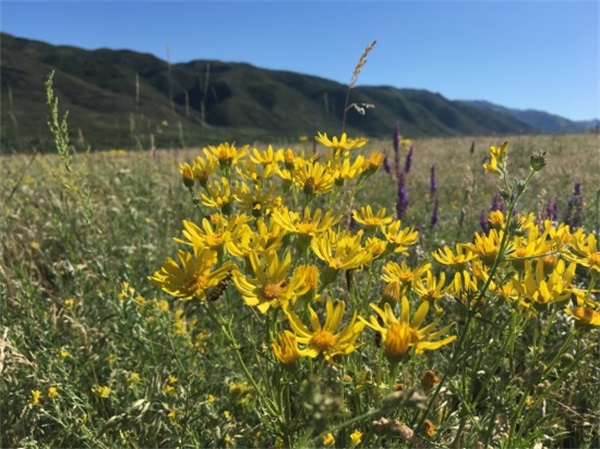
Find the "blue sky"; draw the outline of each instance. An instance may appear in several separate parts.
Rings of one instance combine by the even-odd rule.
[[[575,120],[599,118],[599,1],[575,2],[522,1],[518,2],[392,1],[383,2],[301,1],[222,1],[218,2],[196,1],[13,1],[1,0],[0,30],[17,36],[90,49],[103,48],[126,49],[153,54],[166,61],[168,46],[171,62],[185,62],[195,59],[214,59],[237,62],[247,62],[260,67],[295,71],[347,83],[362,51],[373,40],[378,40],[358,81],[358,85],[388,85],[431,90],[451,99],[483,99],[508,107],[543,110]]]

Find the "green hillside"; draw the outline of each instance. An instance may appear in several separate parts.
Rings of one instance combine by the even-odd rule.
[[[74,144],[99,149],[119,147],[136,148],[194,146],[224,140],[250,141],[254,140],[295,141],[299,135],[312,135],[317,131],[340,133],[346,90],[346,86],[329,80],[297,73],[261,69],[248,64],[201,60],[171,65],[151,55],[125,50],[85,50],[73,47],[57,46],[1,34],[0,67],[1,71],[0,134],[1,152],[44,150],[51,148],[52,140],[46,126],[47,112],[44,83],[49,73],[55,69],[55,89],[62,111],[69,109],[69,124]],[[353,110],[348,113],[347,127],[349,131],[374,137],[389,136],[398,122],[404,135],[415,137],[532,133],[534,128],[497,111],[483,109],[458,101],[449,101],[440,95],[425,91],[384,86],[359,86],[352,91],[351,102],[374,104],[364,117]]]

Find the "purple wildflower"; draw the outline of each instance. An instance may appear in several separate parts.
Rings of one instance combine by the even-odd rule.
[[[396,207],[397,219],[402,219],[407,209],[409,202],[409,198],[405,180],[405,173],[401,171],[398,181],[398,186],[396,202]]]
[[[391,174],[391,167],[389,162],[388,153],[387,149],[384,149],[383,152],[384,156],[383,165],[384,169],[387,174]]]
[[[490,212],[498,210],[504,213],[506,212],[506,208],[505,204],[501,201],[499,194],[495,194],[492,200],[490,207]]]
[[[437,181],[435,173],[435,165],[432,165],[430,170],[430,174],[429,193],[431,198],[436,197],[436,201],[437,199],[436,195],[437,189]]]
[[[405,159],[405,161],[404,172],[407,173],[409,172],[412,165],[413,153],[413,146],[412,143]]]
[[[558,219],[558,214],[559,210],[556,196],[553,202],[550,198],[549,198],[547,202],[546,209],[546,218],[550,219],[552,221],[557,221]]]
[[[575,183],[574,187],[573,194],[569,196],[567,203],[567,207],[563,221],[570,226],[573,230],[581,227],[583,220],[583,212],[584,198],[582,194],[582,183]]]
[[[481,229],[484,233],[488,234],[491,228],[491,226],[488,220],[488,214],[485,209],[482,209],[480,213],[480,218],[479,225]]]
[[[434,200],[434,205],[432,213],[430,222],[431,228],[435,227],[435,226],[439,221],[439,201],[437,195]]]

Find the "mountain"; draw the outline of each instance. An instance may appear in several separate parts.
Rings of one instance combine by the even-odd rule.
[[[90,145],[92,149],[197,146],[228,140],[243,142],[268,139],[279,142],[297,141],[299,135],[314,135],[317,130],[335,134],[340,132],[346,95],[346,85],[321,78],[292,72],[262,69],[249,64],[199,60],[186,63],[170,64],[151,55],[125,50],[100,49],[91,51],[69,46],[57,46],[0,33],[0,115],[0,152],[50,150],[53,140],[46,126],[48,112],[44,84],[50,72],[55,70],[54,87],[61,111],[69,110],[68,124],[73,143],[81,147]],[[511,134],[536,133],[540,128],[503,111],[483,107],[478,103],[448,100],[441,95],[423,90],[401,89],[389,86],[358,86],[351,91],[350,102],[375,105],[363,115],[352,109],[347,112],[346,128],[349,133],[388,138],[398,122],[403,135],[412,137]]]
[[[578,133],[596,131],[600,128],[600,120],[573,121],[557,115],[541,111],[530,109],[525,110],[503,107],[487,101],[477,100],[473,101],[464,101],[464,103],[474,106],[483,110],[498,112],[504,114],[530,126],[542,133],[550,134],[569,133]]]

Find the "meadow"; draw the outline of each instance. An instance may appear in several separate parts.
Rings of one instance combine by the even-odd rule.
[[[365,141],[357,136],[316,136],[289,148],[242,142],[181,150],[93,152],[3,156],[0,160],[0,308],[0,447],[557,447],[599,447],[598,280],[600,265],[597,242],[600,176],[597,135],[517,136],[406,140],[390,131],[389,141]]]

